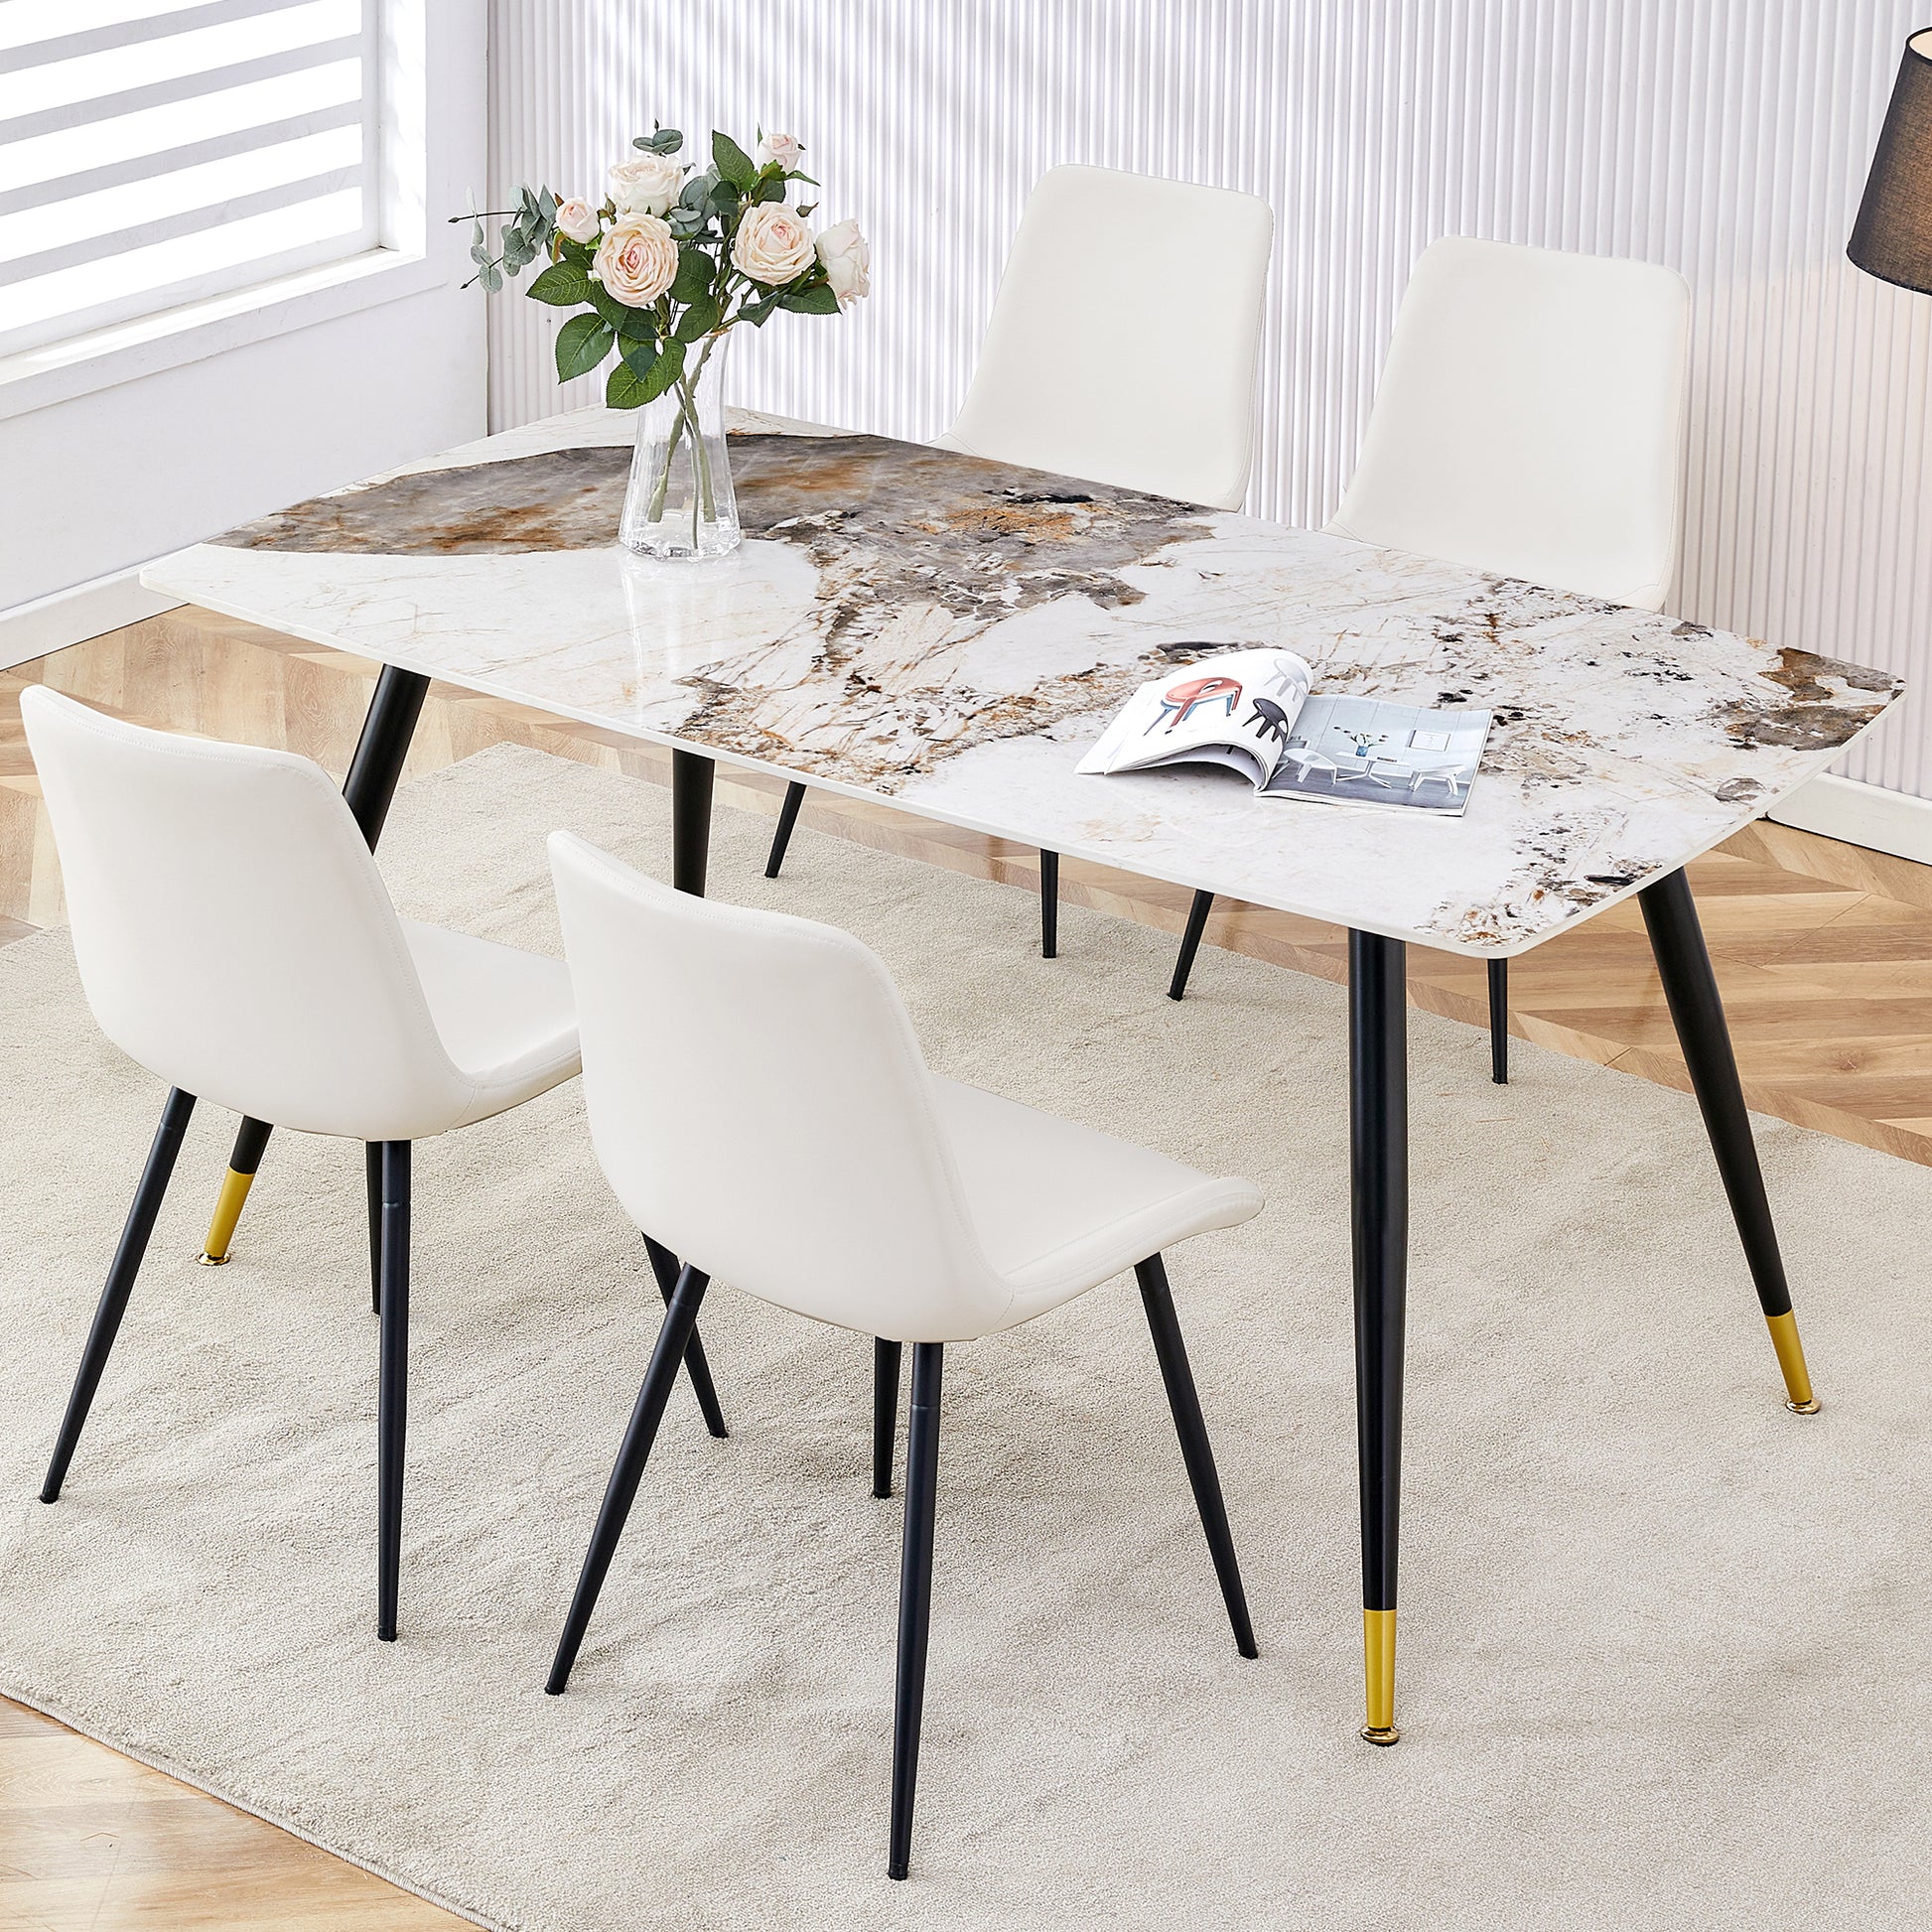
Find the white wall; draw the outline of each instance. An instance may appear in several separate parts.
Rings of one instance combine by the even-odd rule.
[[[828,220],[855,213],[875,241],[874,298],[840,321],[783,316],[735,352],[734,400],[885,433],[923,438],[945,426],[961,394],[1028,186],[1055,161],[1085,161],[1248,189],[1273,203],[1279,222],[1252,510],[1307,525],[1326,519],[1349,472],[1400,289],[1421,247],[1449,231],[1660,260],[1692,279],[1698,316],[1686,553],[1673,608],[1698,620],[1932,679],[1931,304],[1855,272],[1842,253],[1905,33],[1925,22],[1926,0],[491,0],[491,193],[528,178],[589,190],[653,115],[704,138],[715,123],[746,137],[759,119],[802,136]],[[500,427],[595,397],[584,383],[559,399],[547,350],[555,313],[509,298],[491,305],[491,417]],[[1844,767],[1854,776],[1932,796],[1921,694]],[[1186,290],[1149,292],[1173,307],[1174,355],[1188,353]]]
[[[428,244],[440,276],[391,276],[391,282],[437,284],[319,321],[0,419],[0,664],[16,662],[134,614],[115,600],[62,594],[294,501],[482,434],[484,417],[484,316],[480,291],[457,292],[467,272],[468,231],[441,220],[483,192],[484,173],[484,41],[481,8],[467,6],[432,11],[428,101],[407,118],[427,148]],[[341,294],[318,305],[342,308]]]

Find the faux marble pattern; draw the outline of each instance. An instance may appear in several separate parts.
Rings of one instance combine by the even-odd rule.
[[[1241,898],[1471,954],[1517,953],[1698,855],[1831,762],[1898,694],[1887,674],[1423,558],[928,448],[746,419],[733,445],[747,543],[733,558],[708,566],[645,562],[614,545],[632,419],[594,410],[528,427],[290,510],[150,567],[150,587],[289,632],[543,708],[897,802],[939,818]],[[1464,817],[1426,820],[1254,795],[1244,780],[1211,771],[1082,777],[1072,767],[1128,693],[1166,665],[1235,646],[1295,649],[1325,691],[1492,707],[1498,719]]]

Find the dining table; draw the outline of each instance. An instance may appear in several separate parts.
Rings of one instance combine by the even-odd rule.
[[[1449,562],[919,444],[734,411],[729,446],[745,542],[726,558],[698,563],[640,558],[616,542],[636,419],[595,408],[508,430],[262,518],[147,566],[148,589],[382,665],[345,790],[373,845],[432,679],[670,748],[674,886],[702,894],[717,761],[1347,929],[1349,1143],[1364,1646],[1364,1738],[1394,1743],[1397,1583],[1409,1197],[1406,950],[1411,944],[1495,961],[1533,950],[1635,896],[1793,1410],[1816,1409],[1722,1005],[1685,868],[1839,759],[1900,696],[1890,673]],[[1492,711],[1491,733],[1459,815],[1260,796],[1224,771],[1181,768],[1092,777],[1074,767],[1141,683],[1234,648],[1297,652],[1322,692]],[[242,1124],[258,1160],[268,1124]]]

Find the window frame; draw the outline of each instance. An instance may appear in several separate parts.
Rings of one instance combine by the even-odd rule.
[[[375,0],[373,95],[377,144],[375,245],[272,274],[260,281],[0,354],[0,420],[441,286],[449,274],[431,240],[428,206],[431,165],[430,31],[427,0]]]

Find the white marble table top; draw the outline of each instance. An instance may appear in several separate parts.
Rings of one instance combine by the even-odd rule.
[[[1462,954],[1515,955],[1685,864],[1835,760],[1899,693],[1890,675],[1418,556],[915,446],[740,418],[733,460],[748,542],[729,560],[699,565],[638,560],[614,542],[634,417],[593,409],[487,439],[163,559],[142,573],[150,588],[262,625],[552,712],[1144,875]],[[1219,650],[1258,644],[1292,647],[1314,667],[1317,691],[1492,707],[1497,719],[1464,817],[1432,817],[1255,796],[1246,780],[1210,770],[1082,777],[1073,766],[1142,680]]]

